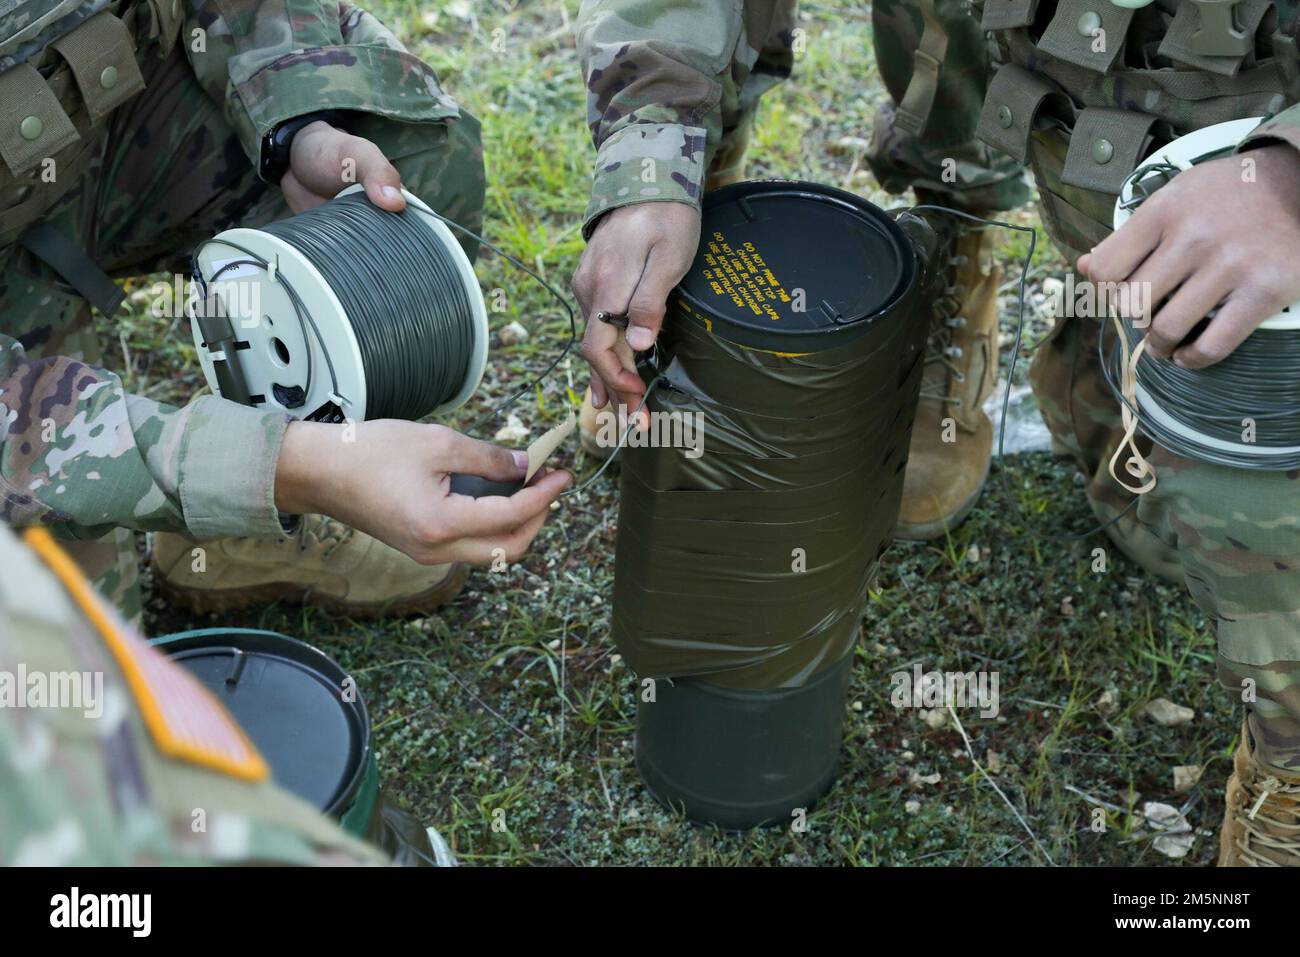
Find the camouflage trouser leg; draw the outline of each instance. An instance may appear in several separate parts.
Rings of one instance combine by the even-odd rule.
[[[1179,457],[1144,440],[1140,444],[1156,470],[1157,486],[1107,532],[1125,553],[1148,570],[1184,584],[1217,631],[1219,681],[1244,703],[1261,762],[1300,772],[1300,474],[1244,471],[1203,464]],[[1058,447],[1073,456],[1087,480],[1088,499],[1099,521],[1109,521],[1133,500],[1109,475],[1107,464],[1122,435],[1117,403],[1099,369],[1096,319],[1066,318],[1037,353],[1031,371],[1034,392]]]
[[[160,271],[178,272],[188,279],[190,253],[199,242],[232,225],[257,225],[290,215],[280,192],[259,180],[217,104],[204,94],[178,45],[169,58],[151,62],[145,72],[147,89],[119,112],[108,129],[102,151],[80,182],[44,219],[81,246],[106,271],[117,277]],[[481,227],[485,183],[479,123],[464,112],[457,122],[409,125],[371,116],[360,116],[353,132],[376,142],[399,170],[405,186],[436,210],[477,232]],[[0,311],[30,355],[67,355],[97,364],[103,355],[92,331],[90,305],[47,268],[24,251],[18,251],[0,274]],[[140,601],[132,536],[121,529],[98,541],[65,543],[85,572],[133,623],[138,623]],[[353,43],[396,40],[375,18],[356,8],[341,7],[343,37]],[[478,245],[458,236],[472,257]]]
[[[975,139],[975,129],[989,78],[992,48],[965,0],[934,0],[936,18],[949,37],[930,113],[918,136],[897,128],[897,110],[912,78],[915,53],[921,41],[924,19],[918,0],[875,0],[872,7],[874,49],[878,68],[893,101],[882,104],[874,120],[871,150],[866,158],[883,189],[896,194],[912,187],[940,196],[944,202],[973,211],[1010,210],[1029,202],[1031,194],[1021,164]]]
[[[1300,473],[1247,471],[1193,462],[1157,448],[1150,458],[1158,476],[1157,488],[1143,497],[1138,516],[1181,555],[1185,582],[1194,599],[1214,624],[1218,642],[1217,668],[1220,682],[1234,700],[1243,702],[1259,762],[1293,773],[1300,773]]]
[[[1108,463],[1123,435],[1119,406],[1101,372],[1097,349],[1098,323],[1095,319],[1069,318],[1060,320],[1047,341],[1038,348],[1030,369],[1030,380],[1042,415],[1052,435],[1055,449],[1073,459],[1086,479],[1086,494],[1099,523],[1110,523],[1105,531],[1127,556],[1148,571],[1176,584],[1182,581],[1182,567],[1177,552],[1145,528],[1138,515],[1142,508],[1130,508],[1133,496],[1116,483],[1108,472]],[[1151,443],[1139,435],[1139,445],[1147,455]]]

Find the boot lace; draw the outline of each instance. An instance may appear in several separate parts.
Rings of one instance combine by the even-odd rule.
[[[942,290],[932,304],[933,317],[927,339],[920,399],[962,406],[962,397],[951,395],[950,383],[964,384],[966,375],[955,362],[963,357],[963,350],[953,343],[953,333],[967,324],[967,318],[962,315],[964,288],[953,281]],[[955,280],[956,270],[967,262],[966,255],[951,255],[946,258],[945,271],[948,277]]]
[[[1245,832],[1236,842],[1244,862],[1254,866],[1269,867],[1280,866],[1277,861],[1261,853],[1266,850],[1292,858],[1300,859],[1300,813],[1295,806],[1281,802],[1269,809],[1280,815],[1288,816],[1297,823],[1286,823],[1274,816],[1256,817],[1270,798],[1278,795],[1300,800],[1300,782],[1288,783],[1269,775],[1258,784],[1259,796],[1250,810],[1237,816]]]
[[[328,516],[327,515],[303,516],[296,538],[299,552],[305,551],[314,544],[322,546],[322,558],[328,558],[332,552],[351,538],[354,532],[351,527]]]

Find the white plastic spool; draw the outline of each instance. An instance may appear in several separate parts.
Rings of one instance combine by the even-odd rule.
[[[349,421],[366,419],[368,390],[360,349],[347,314],[325,278],[301,252],[279,238],[255,228],[235,228],[222,232],[204,245],[197,258],[198,271],[223,306],[238,339],[249,345],[236,354],[250,394],[264,397],[257,408],[278,410],[298,418],[306,417],[329,403],[335,403]],[[472,310],[473,336],[466,378],[456,395],[433,411],[442,415],[464,405],[476,390],[486,369],[489,335],[486,307],[473,267],[450,228],[434,217],[411,212],[412,217],[432,231],[453,262]],[[220,395],[213,362],[223,357],[208,350],[194,315],[196,296],[187,304],[196,348],[206,381],[213,394]],[[301,387],[307,392],[304,403],[296,408],[288,408],[275,398],[273,384]],[[319,333],[319,340],[306,319],[301,324],[283,281],[290,282]],[[245,249],[271,264],[267,269],[245,264],[227,270],[214,282],[213,277],[225,264],[248,259]],[[409,206],[430,210],[420,199],[404,189],[403,194]],[[340,191],[340,197],[363,189],[359,183]],[[312,360],[310,389],[307,374],[309,353]],[[337,392],[325,356],[333,366]],[[358,250],[358,255],[373,254],[374,250]]]
[[[1122,208],[1133,198],[1133,184],[1149,166],[1155,163],[1166,163],[1184,170],[1190,169],[1195,158],[1240,142],[1262,121],[1262,116],[1219,123],[1199,129],[1176,139],[1145,158],[1125,181],[1113,211],[1113,229],[1118,230],[1136,210]],[[1141,413],[1168,431],[1201,445],[1220,451],[1263,458],[1290,455],[1300,452],[1300,447],[1273,447],[1244,443],[1230,443],[1191,429],[1174,418],[1161,408],[1139,382],[1136,387],[1136,395]],[[1259,329],[1284,330],[1300,330],[1300,300],[1259,323]]]

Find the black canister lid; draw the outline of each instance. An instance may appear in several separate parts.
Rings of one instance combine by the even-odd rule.
[[[793,181],[757,181],[734,184],[708,194],[704,197],[701,244],[691,268],[675,291],[678,309],[709,326],[713,333],[742,345],[775,352],[815,352],[854,340],[901,298],[914,282],[915,260],[912,245],[898,225],[882,209],[851,193],[818,184]]]
[[[276,783],[325,812],[338,816],[351,804],[361,784],[369,757],[370,739],[369,721],[364,703],[343,668],[315,647],[281,634],[261,630],[213,628],[157,638],[154,643],[196,677],[225,706],[269,764]]]

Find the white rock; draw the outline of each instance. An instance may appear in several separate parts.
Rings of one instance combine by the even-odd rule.
[[[1185,793],[1191,790],[1199,781],[1204,771],[1204,767],[1199,765],[1177,766],[1173,767],[1174,790],[1178,793]]]
[[[497,431],[494,438],[497,443],[520,443],[529,437],[529,431],[515,414],[509,414],[507,424]]]
[[[1179,859],[1186,856],[1194,845],[1195,838],[1191,826],[1184,816],[1175,808],[1169,805],[1157,802],[1146,802],[1143,806],[1143,816],[1148,827],[1160,833],[1153,841],[1153,845],[1158,852],[1170,858]]]
[[[1196,717],[1193,709],[1178,705],[1165,698],[1158,698],[1151,701],[1143,708],[1143,712],[1149,719],[1162,726],[1173,727],[1189,724]]]
[[[513,345],[525,341],[529,338],[529,332],[522,324],[517,321],[512,321],[499,331],[498,337],[502,345]]]

